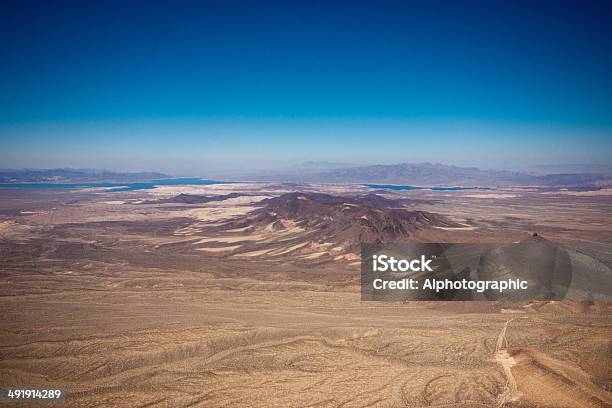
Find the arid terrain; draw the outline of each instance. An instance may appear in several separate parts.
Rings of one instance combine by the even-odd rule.
[[[543,302],[525,303],[477,302],[361,302],[359,243],[411,241],[503,243],[521,241],[535,232],[554,242],[595,245],[604,273],[612,266],[612,193],[528,188],[444,191],[421,190],[405,191],[378,190],[351,184],[238,183],[195,186],[162,186],[148,190],[107,192],[103,187],[75,190],[45,189],[0,189],[0,387],[60,388],[66,391],[64,406],[273,407],[612,407],[612,317],[606,302]]]

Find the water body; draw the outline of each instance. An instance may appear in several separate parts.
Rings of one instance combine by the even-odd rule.
[[[0,188],[15,188],[38,189],[69,189],[92,188],[109,188],[105,191],[116,192],[152,189],[158,186],[172,186],[195,185],[229,184],[229,182],[211,180],[196,178],[176,178],[174,179],[162,179],[143,182],[114,183],[100,182],[68,183],[0,183]]]
[[[470,190],[492,190],[492,188],[480,187],[422,187],[406,185],[375,184],[365,184],[365,186],[375,189],[405,190],[422,190],[445,191]]]

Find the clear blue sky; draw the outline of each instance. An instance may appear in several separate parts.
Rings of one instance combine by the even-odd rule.
[[[457,2],[289,2],[46,2],[4,1],[0,15],[0,167],[97,167],[127,170],[159,170],[182,174],[201,175],[212,169],[278,167],[305,160],[327,160],[359,164],[428,161],[485,167],[520,167],[537,163],[612,163],[612,2],[555,1]]]

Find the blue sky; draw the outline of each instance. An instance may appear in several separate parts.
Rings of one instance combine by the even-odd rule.
[[[183,175],[200,175],[219,169],[280,167],[307,160],[327,160],[358,164],[429,161],[485,167],[519,168],[539,163],[612,163],[612,51],[610,47],[612,6],[609,2],[302,2],[165,2],[115,2],[93,5],[82,2],[18,2],[6,2],[0,17],[0,151],[0,167],[96,167],[126,170],[160,170]]]

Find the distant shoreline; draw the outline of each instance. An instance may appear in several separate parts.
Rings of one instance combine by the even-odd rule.
[[[0,188],[46,189],[71,189],[94,188],[108,188],[108,192],[130,191],[151,189],[161,185],[179,186],[186,185],[202,185],[225,184],[230,184],[234,182],[222,181],[194,178],[177,178],[175,179],[163,179],[147,181],[129,182],[86,182],[64,183],[56,183],[52,182],[46,183],[35,182],[29,183],[0,183]]]

